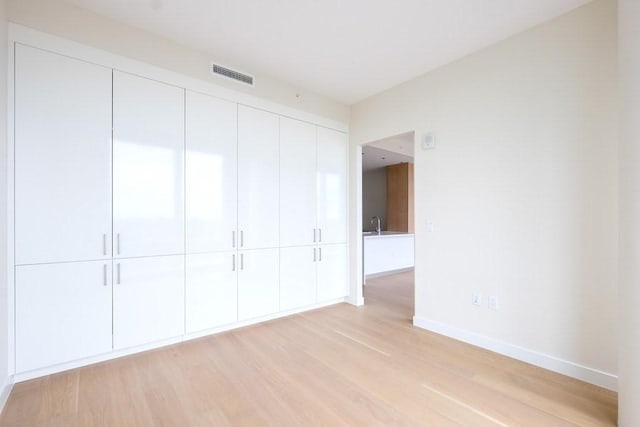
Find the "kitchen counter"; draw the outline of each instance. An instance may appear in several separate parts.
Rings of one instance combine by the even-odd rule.
[[[365,281],[368,276],[390,274],[394,272],[411,268],[414,266],[414,234],[401,232],[387,232],[378,233],[372,232],[363,232],[363,257],[364,277]]]

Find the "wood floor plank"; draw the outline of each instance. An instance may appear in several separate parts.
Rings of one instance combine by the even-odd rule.
[[[16,384],[0,419],[0,426],[269,426],[273,425],[364,426],[400,425],[413,426],[615,426],[617,411],[616,393],[475,347],[413,326],[413,276],[411,272],[369,280],[365,289],[366,305],[362,307],[340,304],[210,336],[171,346]]]

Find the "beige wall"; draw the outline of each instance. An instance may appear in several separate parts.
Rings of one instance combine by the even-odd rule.
[[[599,0],[533,29],[359,103],[352,108],[351,137],[353,146],[415,129],[417,139],[426,132],[436,133],[437,148],[427,152],[416,146],[415,167],[416,226],[416,317],[604,372],[616,374],[617,212],[617,142],[616,103],[617,77],[616,4],[614,0]],[[487,295],[497,295],[501,301],[498,312],[487,309]],[[472,292],[484,294],[483,308],[471,305]],[[433,220],[434,232],[427,232],[426,220]]]
[[[311,113],[342,122],[349,122],[349,107],[316,94],[297,88],[264,75],[253,73],[256,79],[256,88],[249,88],[209,74],[210,61],[214,59],[228,66],[235,66],[216,55],[194,50],[150,33],[82,9],[63,0],[6,0],[8,4],[8,17],[9,21],[134,59],[249,94]],[[302,93],[302,98],[296,98],[296,93]],[[251,73],[253,70],[243,70]]]
[[[0,128],[0,393],[3,392],[2,388],[8,381],[8,355],[9,351],[8,338],[8,301],[7,296],[8,288],[7,265],[7,191],[7,73],[8,66],[7,61],[7,35],[6,0],[0,0],[0,83]]]

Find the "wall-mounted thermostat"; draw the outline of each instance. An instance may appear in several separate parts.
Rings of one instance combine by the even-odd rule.
[[[430,133],[429,134],[425,134],[422,139],[422,149],[425,150],[434,149],[436,145],[435,139],[435,135],[434,135]]]

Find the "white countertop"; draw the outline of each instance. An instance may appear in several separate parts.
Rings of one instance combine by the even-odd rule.
[[[382,231],[380,235],[375,232],[363,232],[363,237],[367,239],[374,238],[380,238],[397,237],[410,236],[414,236],[414,234],[412,233],[401,232],[387,231]]]

